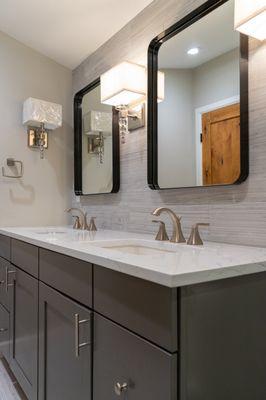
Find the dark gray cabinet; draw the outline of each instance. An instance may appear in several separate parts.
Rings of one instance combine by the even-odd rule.
[[[13,239],[11,241],[11,262],[29,274],[37,278],[39,277],[39,251],[38,247],[22,241]]]
[[[10,366],[18,381],[29,400],[33,400],[37,399],[37,380],[38,334],[38,280],[12,265],[7,283],[8,289],[11,293],[11,303],[10,316],[11,324],[10,362]]]
[[[39,400],[90,400],[91,396],[92,386],[91,382],[92,376],[92,336],[91,332],[92,328],[92,312],[54,290],[44,284],[40,283],[39,310]]]
[[[0,304],[0,356],[4,356],[7,361],[9,361],[10,349],[9,350],[10,340],[10,336],[9,338],[10,332],[10,325],[9,314],[7,310],[2,306]]]
[[[94,320],[94,379],[93,400],[116,400],[119,393],[124,394],[123,399],[132,400],[177,400],[177,355],[169,353],[159,348],[112,322],[100,316],[95,313]],[[123,391],[123,384],[125,387]]]
[[[3,258],[0,257],[0,302],[8,311],[10,308],[10,293],[8,289],[7,282],[10,274],[10,270],[12,270],[11,265],[8,261]]]
[[[8,260],[10,260],[11,242],[11,238],[7,236],[0,234],[0,257],[4,258]]]

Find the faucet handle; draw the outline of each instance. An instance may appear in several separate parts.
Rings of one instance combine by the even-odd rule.
[[[159,220],[152,220],[152,222],[160,224],[158,232],[155,238],[155,240],[162,241],[169,241],[169,238],[166,229],[165,223],[163,221]]]
[[[91,217],[90,222],[88,226],[88,230],[91,231],[97,231],[97,228],[95,222],[96,217]]]
[[[192,227],[190,236],[188,240],[187,239],[187,244],[190,245],[203,245],[203,242],[200,236],[199,229],[197,229],[201,226],[208,226],[211,224],[207,223],[197,223],[192,226]]]
[[[73,224],[73,229],[77,229],[80,230],[81,228],[81,224],[79,216],[75,215],[71,216],[74,218],[75,218],[74,225]]]

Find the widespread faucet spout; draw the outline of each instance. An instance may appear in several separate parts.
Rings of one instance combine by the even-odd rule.
[[[152,213],[152,215],[156,216],[160,216],[163,212],[167,213],[170,217],[172,221],[173,225],[173,233],[171,238],[170,241],[176,243],[185,243],[186,241],[183,234],[181,224],[181,217],[177,216],[171,209],[164,207],[160,207],[155,209]]]

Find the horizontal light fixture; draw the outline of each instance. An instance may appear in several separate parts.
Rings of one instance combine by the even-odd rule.
[[[188,56],[189,55],[197,55],[199,52],[199,48],[195,47],[190,49],[187,51]]]
[[[144,66],[124,61],[105,73],[101,77],[101,102],[112,106],[131,105],[145,99],[146,93],[146,70]]]
[[[253,37],[257,39],[262,40],[266,39],[266,0],[235,0],[235,29],[242,33]]]

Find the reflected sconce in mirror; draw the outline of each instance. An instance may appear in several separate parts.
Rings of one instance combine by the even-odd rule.
[[[266,0],[235,0],[235,29],[242,33],[260,40],[263,41],[266,37]]]
[[[39,148],[41,160],[44,158],[44,150],[48,148],[48,132],[56,129],[62,126],[62,106],[59,104],[49,102],[33,98],[28,98],[23,105],[23,125],[27,125],[28,141],[28,146],[31,148]]]
[[[84,115],[83,120],[83,133],[88,136],[88,154],[95,155],[99,157],[100,164],[103,164],[104,160],[104,142],[107,136],[110,136],[112,133],[112,113],[99,111],[90,111]]]
[[[122,143],[125,143],[125,138],[129,131],[141,128],[145,126],[145,115],[144,102],[146,101],[147,87],[147,75],[146,68],[140,65],[125,61],[112,68],[101,76],[101,103],[114,106],[119,112],[119,126]],[[162,101],[164,97],[164,73],[159,73],[158,101]]]

